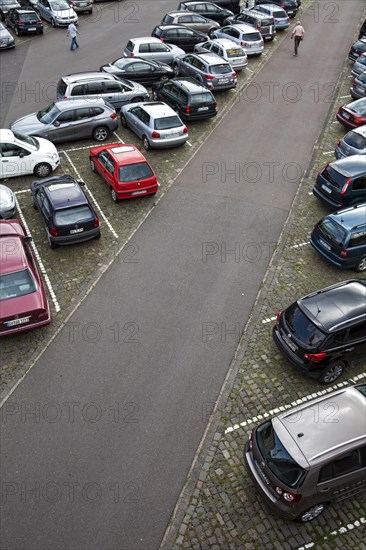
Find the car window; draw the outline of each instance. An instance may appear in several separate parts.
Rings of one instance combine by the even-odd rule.
[[[348,177],[341,173],[336,170],[330,165],[328,165],[323,171],[321,174],[328,182],[338,189],[342,189]]]
[[[345,143],[350,146],[359,149],[365,149],[366,147],[366,137],[363,136],[356,132],[351,131],[343,138]]]
[[[103,108],[99,107],[90,107],[90,116],[96,116],[100,115],[104,112]]]
[[[76,120],[81,120],[88,119],[91,117],[90,108],[88,107],[84,108],[82,108],[76,109]]]
[[[355,179],[352,185],[353,192],[354,191],[364,191],[366,188],[366,177],[360,177],[356,179]]]
[[[325,340],[326,336],[317,326],[313,324],[300,308],[297,303],[293,303],[285,312],[285,320],[293,335],[303,344],[310,347],[317,347]]]
[[[245,53],[243,49],[239,47],[235,48],[234,47],[226,50],[226,54],[228,59],[234,58],[240,56],[245,56]]]
[[[349,245],[350,248],[352,248],[360,246],[365,246],[366,244],[366,232],[364,227],[364,230],[358,231],[355,233],[351,234]]]
[[[120,166],[118,170],[118,178],[120,182],[126,182],[126,183],[140,180],[152,177],[154,175],[150,167],[147,162],[142,162],[131,165],[124,166]]]
[[[125,59],[118,59],[120,60],[116,60],[113,64],[117,69],[122,69],[126,68],[125,61]],[[127,67],[129,66],[128,64]]]
[[[319,224],[319,228],[322,233],[330,240],[336,244],[340,246],[344,245],[347,235],[346,231],[338,224],[334,222],[329,218],[324,218]]]
[[[89,221],[95,219],[89,205],[81,205],[56,211],[54,218],[56,226],[66,226],[72,224],[79,223],[85,221]]]
[[[37,289],[36,283],[29,269],[25,269],[13,273],[5,274],[0,276],[0,301],[1,301],[26,295],[36,291]]]
[[[69,110],[61,113],[60,114],[57,118],[56,121],[62,124],[72,122],[74,119],[74,110]]]
[[[178,35],[179,37],[190,38],[194,36],[194,32],[191,30],[187,28],[188,29],[178,29]]]
[[[203,24],[206,23],[206,19],[204,17],[197,15],[193,15],[192,17],[191,15],[192,21],[192,22],[197,23]]]
[[[364,323],[360,323],[354,327],[350,328],[348,334],[348,341],[356,341],[362,339],[366,341],[366,322],[362,322]],[[366,237],[364,243],[365,245],[366,243]],[[366,236],[366,231],[365,233],[365,238]]]
[[[122,88],[122,84],[116,81],[107,81],[105,82],[104,83],[104,92],[107,93],[116,93],[124,91]]]
[[[179,36],[178,34],[178,30],[176,29],[169,29],[171,30],[167,30],[165,33],[166,38],[174,38]]]
[[[102,93],[103,91],[103,83],[101,82],[90,82],[85,85],[85,91],[86,95],[98,95]]]
[[[169,52],[170,50],[165,44],[161,43],[157,44],[158,43],[151,43],[150,46],[150,51],[155,53],[158,52]]]
[[[180,17],[179,18],[179,22],[180,24],[184,24],[191,23],[193,20],[193,16],[189,15],[185,15]]]
[[[358,470],[366,466],[366,446],[357,449],[346,454],[342,457],[322,467],[319,473],[319,478],[318,482],[321,483],[350,473]]]
[[[80,96],[85,95],[85,85],[83,84],[79,85],[74,86],[71,92],[71,95],[74,96]],[[65,85],[65,93],[66,91],[66,83]]]
[[[20,157],[21,155],[25,156],[30,154],[30,152],[14,144],[3,144],[5,143],[1,144],[1,148],[2,156],[5,157]]]
[[[171,117],[156,118],[154,122],[154,128],[157,130],[162,130],[179,127],[182,127],[182,123],[178,116],[169,116]]]
[[[150,51],[149,44],[140,44],[139,47],[139,53],[148,53]]]
[[[39,121],[45,124],[49,124],[53,122],[59,113],[60,115],[60,110],[53,104],[50,105],[44,109],[38,112],[36,116]]]
[[[193,94],[191,97],[191,105],[195,105],[208,102],[214,103],[214,99],[211,93],[209,92],[204,92],[197,94]]]
[[[145,63],[141,62],[143,63],[135,63],[129,66],[127,70],[129,71],[138,72],[150,72],[154,71],[154,68],[149,64]]]
[[[221,51],[218,45],[216,44],[212,44],[211,47],[211,51],[219,55],[220,55],[220,51]]]
[[[217,75],[226,74],[230,74],[232,73],[232,69],[230,65],[228,64],[220,64],[216,65],[212,65],[209,69],[209,72],[212,74]]]

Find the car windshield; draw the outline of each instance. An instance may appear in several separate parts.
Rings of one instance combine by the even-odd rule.
[[[245,54],[244,50],[243,49],[238,47],[239,48],[235,48],[227,49],[226,52],[228,58],[234,58],[240,56],[244,56]]]
[[[331,165],[329,165],[323,170],[322,175],[328,182],[336,188],[338,189],[342,189],[347,179],[347,177],[333,168]]]
[[[168,116],[170,117],[165,117],[156,119],[154,122],[154,128],[157,130],[164,130],[172,128],[182,127],[182,123],[178,116]]]
[[[154,175],[152,170],[146,161],[141,163],[131,164],[133,165],[120,166],[118,172],[119,181],[129,183],[127,182],[132,182],[149,178]]]
[[[6,274],[0,276],[0,302],[5,300],[22,296],[35,292],[37,289],[36,283],[29,269],[26,269],[12,273]]]
[[[203,103],[214,103],[215,101],[211,93],[207,92],[203,92],[201,93],[192,95],[191,98],[191,105],[195,105]]]
[[[342,246],[345,242],[346,238],[346,232],[341,226],[334,222],[329,218],[325,218],[320,222],[319,227],[320,231],[331,241],[338,245],[338,246]]]
[[[272,13],[273,17],[278,18],[282,18],[287,17],[285,12],[283,11],[272,10],[274,11]]]
[[[34,22],[38,20],[38,17],[36,13],[25,13],[21,15],[21,20],[27,22]]]
[[[245,41],[250,42],[257,41],[261,40],[261,35],[258,33],[244,33],[242,36],[242,40]]]
[[[17,140],[23,143],[25,143],[29,146],[31,146],[37,150],[40,148],[39,143],[36,138],[29,136],[26,135],[16,131],[13,131],[13,134],[16,139]]]
[[[288,487],[295,488],[299,487],[307,473],[291,456],[283,445],[274,429],[271,420],[258,427],[256,431],[256,439],[259,449],[266,464],[273,474],[284,484]]]
[[[295,303],[286,310],[285,317],[286,322],[291,331],[298,341],[307,346],[317,347],[325,340],[326,336],[318,327],[312,323],[299,307],[297,303]]]
[[[364,55],[362,55],[357,59],[357,63],[359,63],[363,65],[366,65],[366,55],[362,54]]]
[[[218,65],[214,65],[209,68],[209,72],[212,74],[217,75],[227,74],[232,73],[232,69],[230,65],[228,64],[220,64]]]
[[[344,138],[344,142],[348,145],[357,149],[365,149],[366,147],[366,136],[361,135],[358,133],[351,131]]]
[[[43,110],[39,111],[37,114],[37,118],[41,123],[48,124],[52,123],[55,118],[57,117],[60,112],[60,110],[53,104],[51,104]]]
[[[93,213],[88,205],[83,205],[55,211],[55,226],[64,226],[76,224],[81,224],[79,223],[90,221],[94,219]]]
[[[364,72],[360,74],[357,78],[357,80],[363,83],[366,83],[366,71],[364,71]]]
[[[3,5],[13,5],[15,4],[14,0],[1,0],[0,4]]]
[[[59,1],[50,2],[51,8],[56,11],[69,10],[70,10],[70,6],[69,5],[66,1],[61,0],[57,0]]]

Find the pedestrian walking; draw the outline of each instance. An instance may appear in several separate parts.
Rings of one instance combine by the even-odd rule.
[[[76,38],[79,33],[80,36],[80,33],[76,27],[74,23],[70,23],[67,30],[67,36],[69,36],[71,37],[71,41],[70,50],[72,50],[78,48],[79,48]]]
[[[294,38],[294,51],[293,55],[297,57],[300,42],[304,39],[304,36],[305,32],[303,27],[302,26],[300,21],[297,21],[291,35],[291,39]]]

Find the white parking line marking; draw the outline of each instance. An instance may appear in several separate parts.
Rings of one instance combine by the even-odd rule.
[[[304,243],[297,244],[290,247],[290,248],[294,248],[295,249],[300,247],[305,246],[309,244],[308,242],[302,242]]]
[[[335,121],[330,124],[338,124],[338,121]]]
[[[40,270],[43,276],[50,294],[55,307],[56,312],[59,312],[61,309],[47,273],[37,248],[33,240],[32,239],[31,244],[32,248],[40,268]],[[28,235],[31,234],[28,226],[17,199],[15,196],[15,200],[20,219]]]
[[[85,183],[85,188],[88,192],[90,196],[98,210],[101,216],[109,229],[115,238],[118,238],[118,235],[105,215],[95,198],[91,191],[89,189],[87,185]],[[79,179],[84,181],[71,159],[66,151],[62,151],[75,172],[75,173]]]
[[[262,324],[265,324],[276,320],[276,317],[270,317],[272,318],[267,318],[263,320],[262,319]]]
[[[343,534],[356,528],[361,527],[361,524],[364,525],[366,524],[366,517],[362,517],[357,520],[356,520],[352,523],[348,523],[347,526],[342,526],[331,532],[327,535],[323,537],[323,540],[327,540],[329,536],[335,536],[341,534]],[[318,548],[318,543],[311,542],[304,545],[305,546],[298,547],[298,550],[304,550],[315,547],[315,544]]]
[[[326,155],[332,154],[335,152],[333,150],[331,151],[324,152],[321,154]]]
[[[258,415],[250,419],[246,420],[234,425],[227,428],[224,433],[230,433],[239,429],[255,423],[259,420],[262,420],[284,411],[288,409],[293,408],[299,405],[315,398],[331,392],[335,390],[345,386],[349,386],[349,381],[345,381],[334,385],[326,388],[326,389],[317,391],[316,393],[310,394],[294,401],[289,404],[284,405]],[[362,378],[366,378],[366,372],[363,373],[352,378],[352,382],[355,382]]]
[[[349,98],[352,96],[349,94],[348,95],[342,96],[340,96],[340,99]]]
[[[192,143],[191,145],[190,141],[187,140],[187,144],[191,147],[192,147]]]
[[[66,150],[59,149],[59,152],[70,152],[82,150],[88,150],[96,146],[97,145],[91,145],[87,146],[79,147],[75,148],[71,148]]]
[[[119,135],[115,133],[117,132],[113,132],[114,135],[120,143],[124,144],[125,142],[118,136]]]
[[[15,195],[20,194],[26,193],[30,193],[30,189],[25,189],[27,190],[23,190],[15,191],[14,193]]]

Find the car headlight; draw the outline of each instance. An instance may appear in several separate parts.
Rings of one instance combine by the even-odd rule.
[[[58,156],[56,153],[48,153],[47,156],[52,159],[55,160],[59,157]]]

